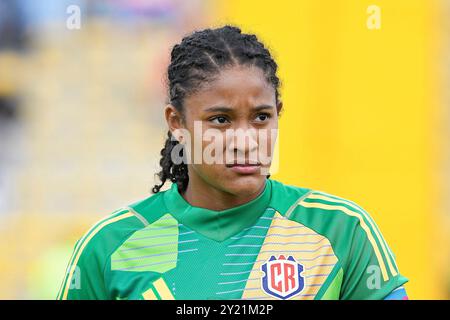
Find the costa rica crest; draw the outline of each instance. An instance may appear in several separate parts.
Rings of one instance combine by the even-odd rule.
[[[305,280],[302,274],[304,267],[303,265],[297,262],[293,256],[289,256],[286,259],[285,255],[279,255],[277,259],[273,254],[266,262],[261,265],[261,269],[265,274],[261,279],[261,284],[263,291],[272,296],[283,300],[288,299],[300,293],[304,288],[305,284]]]

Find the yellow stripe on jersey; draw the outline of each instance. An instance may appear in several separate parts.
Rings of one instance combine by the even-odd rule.
[[[156,295],[153,290],[153,288],[151,288],[149,289],[142,294],[144,299],[147,300],[158,300],[157,296]]]
[[[129,210],[122,208],[113,212],[100,220],[89,229],[77,243],[73,251],[68,264],[66,274],[63,281],[61,286],[58,292],[57,299],[60,299],[61,293],[66,283],[67,278],[69,269],[73,262],[75,256],[78,251],[78,248],[81,246],[85,239],[92,230],[95,229],[97,225],[112,218],[115,214],[120,213],[120,212],[125,213]]]
[[[160,278],[153,283],[153,284],[157,292],[160,296],[162,300],[174,300],[174,298],[170,290],[166,284],[166,282],[161,278]]]
[[[364,215],[375,233],[375,235],[382,247],[382,249],[388,263],[389,269],[394,277],[398,274],[398,269],[393,258],[388,250],[383,237],[379,232],[377,227],[368,214],[364,211],[348,201],[341,200],[332,198],[325,195],[312,194],[307,198],[312,199],[319,199],[332,202],[342,203],[350,206],[355,209],[363,215]],[[391,258],[393,263],[391,263]]]
[[[320,203],[316,203],[306,202],[303,200],[298,204],[307,208],[317,208],[327,210],[338,210],[343,212],[348,215],[353,216],[359,219],[361,226],[366,233],[369,241],[373,248],[381,270],[384,281],[387,281],[389,278],[385,264],[377,244],[371,233],[369,228],[365,222],[361,214],[356,213],[343,206],[333,205],[328,205]]]
[[[84,249],[91,239],[104,227],[110,224],[130,217],[134,217],[134,213],[128,212],[127,213],[105,221],[97,226],[88,237],[79,242],[81,246],[80,249],[76,255],[74,260],[70,268],[67,279],[65,282],[65,286],[63,295],[62,300],[66,300],[68,295],[69,285],[71,283],[74,272],[79,259]]]

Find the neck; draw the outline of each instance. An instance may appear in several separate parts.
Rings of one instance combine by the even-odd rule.
[[[256,198],[264,190],[265,184],[263,183],[261,187],[254,193],[247,195],[236,195],[219,189],[207,183],[201,178],[193,174],[189,176],[189,182],[185,192],[181,194],[186,201],[192,206],[204,208],[216,211],[221,211],[244,204]]]

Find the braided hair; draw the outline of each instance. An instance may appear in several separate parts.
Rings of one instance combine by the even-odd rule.
[[[171,62],[168,68],[167,76],[168,88],[168,102],[174,106],[182,115],[184,111],[183,102],[188,95],[195,93],[202,84],[212,80],[226,67],[238,65],[254,65],[263,71],[267,81],[275,88],[276,102],[278,106],[280,81],[277,75],[277,65],[267,48],[259,41],[255,35],[242,33],[239,27],[226,25],[220,28],[212,29],[208,28],[200,31],[195,31],[182,39],[181,43],[174,45],[171,52]],[[169,129],[167,138],[161,153],[160,165],[162,169],[157,175],[162,183],[151,188],[153,193],[158,193],[168,178],[172,183],[176,183],[181,193],[186,190],[189,181],[187,164],[183,162],[179,164],[173,162],[171,156],[172,150],[179,142],[175,140]],[[183,156],[182,149],[179,156]]]

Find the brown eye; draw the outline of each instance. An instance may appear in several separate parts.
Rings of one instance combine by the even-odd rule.
[[[256,121],[261,122],[267,121],[270,117],[270,115],[265,113],[261,114],[260,114],[256,117]]]
[[[229,122],[227,118],[223,116],[218,116],[211,118],[210,121],[216,124],[224,124]]]

